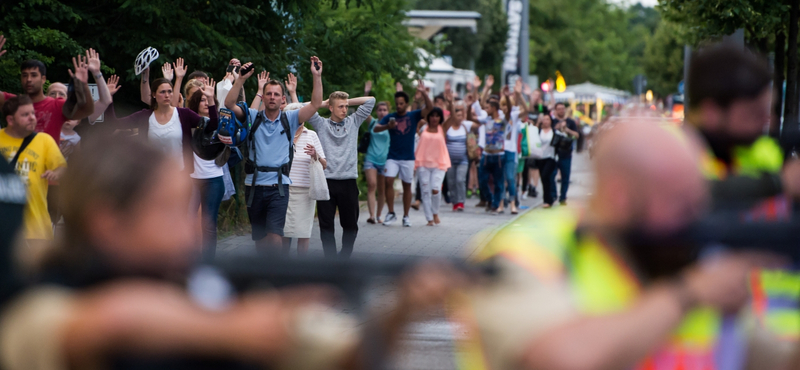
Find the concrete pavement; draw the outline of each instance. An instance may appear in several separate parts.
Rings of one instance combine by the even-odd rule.
[[[500,227],[514,222],[518,216],[507,214],[493,216],[474,206],[479,199],[469,199],[466,203],[466,211],[462,213],[451,212],[452,205],[443,204],[440,211],[441,225],[427,228],[423,212],[410,210],[413,227],[402,227],[401,219],[391,227],[367,224],[368,212],[363,207],[359,220],[359,234],[354,249],[354,256],[374,259],[419,257],[428,258],[444,257],[451,258],[466,258],[481,248],[483,243]],[[390,364],[390,369],[417,370],[448,370],[455,369],[453,353],[454,341],[461,329],[446,320],[441,313],[409,327],[401,343],[402,347]],[[568,206],[577,207],[584,203],[590,194],[593,179],[587,153],[574,155]],[[378,311],[392,306],[395,299],[395,288],[393,282],[384,279],[375,282],[365,298],[369,307]],[[254,244],[249,234],[225,239],[218,243],[218,255],[255,253]],[[313,256],[322,256],[318,225],[315,220],[309,253]],[[548,212],[549,210],[539,208],[542,199],[540,190],[539,197],[522,201],[522,205],[529,208],[520,212]],[[402,214],[402,202],[396,202],[395,210]],[[341,242],[341,230],[337,227],[337,241]]]

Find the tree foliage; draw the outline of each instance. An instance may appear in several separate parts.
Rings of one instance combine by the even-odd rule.
[[[302,79],[309,69],[308,58],[317,54],[326,64],[324,82],[328,87],[352,91],[363,85],[364,71],[387,72],[396,78],[407,78],[408,70],[419,70],[418,58],[411,51],[415,42],[402,24],[406,0],[331,0],[321,3],[314,0],[236,1],[177,0],[169,2],[158,0],[109,0],[100,2],[92,0],[26,0],[1,2],[0,7],[1,30],[8,38],[8,53],[0,62],[0,91],[20,91],[18,63],[28,58],[38,58],[48,65],[48,79],[52,81],[67,81],[71,57],[90,47],[95,48],[101,55],[106,73],[118,73],[127,87],[122,89],[114,99],[131,103],[138,101],[133,64],[135,58],[141,50],[149,46],[157,48],[161,55],[154,67],[183,56],[190,70],[203,70],[220,80],[231,57],[254,62],[258,70],[265,69],[273,73],[272,78],[281,78],[291,71],[297,71],[300,77],[300,92],[310,91],[310,79]],[[247,87],[250,92],[255,87],[256,80],[252,79]]]
[[[678,26],[670,22],[662,21],[658,26],[653,36],[648,40],[643,59],[645,73],[648,79],[648,88],[652,89],[655,94],[662,97],[677,92],[677,85],[683,78],[683,44],[678,35]]]
[[[481,18],[478,22],[477,34],[473,34],[471,30],[464,28],[445,28],[442,32],[446,34],[448,43],[442,54],[451,55],[455,68],[471,69],[470,60],[474,60],[476,73],[480,76],[487,74],[493,74],[499,76],[508,32],[508,24],[502,0],[463,0],[459,1],[445,0],[415,0],[413,4],[414,9],[427,10],[446,10],[475,11],[481,14]]]
[[[766,40],[772,36],[777,28],[785,28],[785,17],[788,13],[788,6],[783,1],[775,0],[660,0],[657,8],[662,14],[664,18],[681,26],[679,29],[682,40],[695,45],[707,40],[731,34],[741,27],[745,30],[747,39],[756,44],[765,52]]]
[[[644,51],[645,40],[652,31],[652,23],[659,21],[653,18],[653,13],[640,6],[626,9],[603,0],[576,0],[567,2],[555,0],[530,0],[530,72],[536,74],[543,80],[549,77],[554,77],[557,70],[561,72],[568,84],[582,83],[587,81],[630,91],[634,76],[642,72],[641,61]]]

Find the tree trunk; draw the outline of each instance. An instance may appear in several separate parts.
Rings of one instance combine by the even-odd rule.
[[[797,92],[798,70],[798,13],[800,10],[800,0],[789,0],[790,5],[789,24],[789,29],[787,41],[788,45],[787,54],[787,80],[785,106],[785,113],[782,133],[782,137],[786,140],[787,148],[791,148],[796,144],[794,139],[798,130],[798,106],[799,102]]]
[[[781,120],[783,116],[783,86],[785,78],[786,36],[785,31],[780,27],[776,32],[775,39],[774,62],[774,93],[773,97],[774,101],[774,109],[769,131],[770,136],[774,138],[779,138],[781,129]]]

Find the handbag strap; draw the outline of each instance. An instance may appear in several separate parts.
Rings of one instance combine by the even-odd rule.
[[[20,146],[15,155],[11,160],[9,163],[10,164],[12,168],[16,168],[16,164],[21,154],[32,141],[37,134],[38,133],[34,132],[24,138]]]

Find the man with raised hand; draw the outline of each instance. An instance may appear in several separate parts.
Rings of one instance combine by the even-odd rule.
[[[403,184],[403,205],[404,211],[403,226],[410,227],[411,223],[408,216],[412,198],[411,185],[413,178],[415,153],[414,141],[418,123],[424,117],[433,109],[433,104],[425,88],[423,81],[419,79],[416,92],[415,100],[424,99],[425,108],[420,110],[408,111],[409,95],[401,90],[395,93],[396,112],[385,116],[375,128],[374,132],[390,131],[390,145],[386,165],[384,171],[385,178],[386,199],[390,200],[394,199],[394,179],[399,176]],[[393,202],[387,200],[387,207],[389,212],[384,220],[384,225],[388,226],[396,221]]]
[[[43,132],[51,136],[57,142],[60,138],[61,128],[66,120],[80,120],[90,116],[94,111],[94,105],[88,85],[88,72],[87,57],[79,56],[73,59],[75,73],[69,70],[70,76],[75,86],[73,90],[73,96],[69,96],[66,100],[45,96],[43,87],[46,80],[46,67],[43,62],[31,59],[24,62],[20,65],[21,77],[21,84],[25,93],[31,100],[35,109],[37,122],[35,132]],[[17,96],[3,91],[0,95],[0,107],[6,100]]]
[[[309,121],[317,134],[327,157],[327,166],[324,170],[331,198],[326,201],[318,201],[317,207],[320,229],[320,235],[326,257],[335,257],[337,253],[334,220],[338,208],[340,223],[343,229],[341,257],[350,257],[358,231],[359,206],[358,201],[359,190],[357,185],[358,171],[358,135],[360,126],[371,113],[375,104],[375,97],[365,97],[350,99],[346,92],[337,91],[330,94],[327,106],[331,112],[331,118],[323,118],[316,113]],[[348,116],[348,106],[360,106],[357,111]]]
[[[252,131],[246,144],[249,150],[245,172],[247,173],[245,194],[248,213],[252,227],[252,237],[256,244],[256,249],[262,253],[279,253],[281,249],[283,232],[288,204],[290,179],[289,174],[291,163],[290,152],[293,152],[293,137],[297,129],[314,115],[322,104],[322,84],[321,75],[323,68],[322,62],[315,56],[311,58],[310,72],[313,77],[313,89],[311,103],[298,110],[282,112],[280,108],[284,98],[285,92],[282,84],[276,80],[270,80],[262,90],[264,111],[248,108],[247,112],[236,104],[237,94],[227,94],[225,104],[235,115],[238,120],[247,122]],[[255,70],[251,62],[243,66],[231,90],[239,91],[246,80],[254,74]],[[223,142],[231,143],[229,139],[222,137]]]

